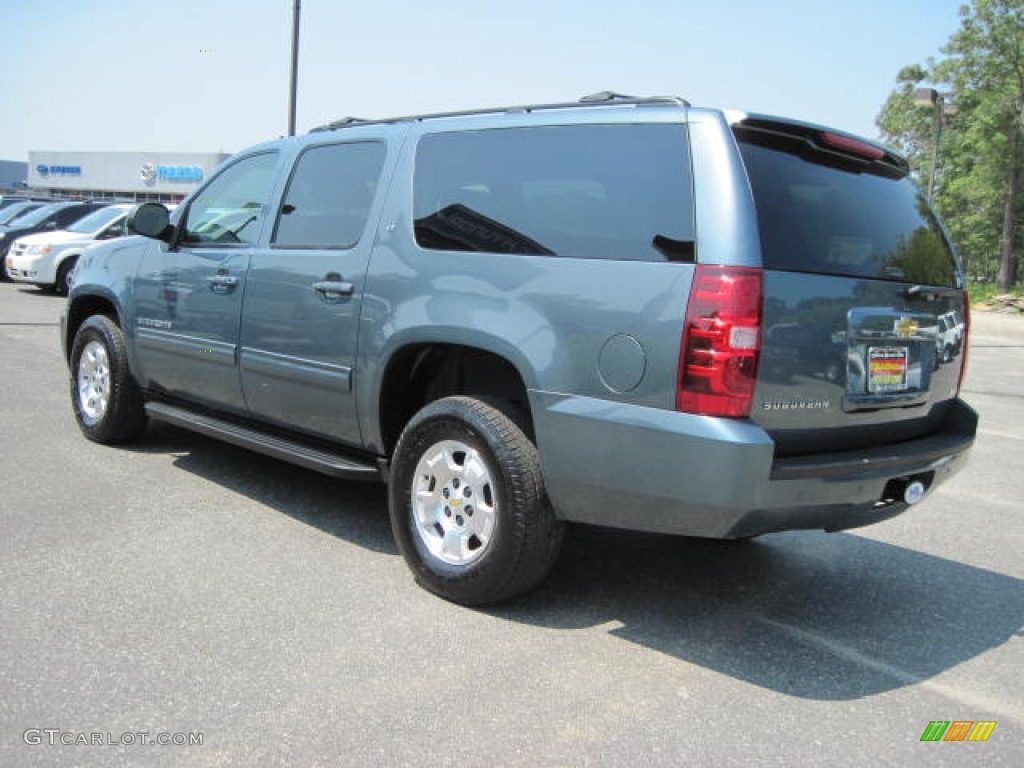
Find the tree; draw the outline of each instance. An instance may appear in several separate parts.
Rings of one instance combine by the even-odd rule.
[[[988,127],[996,165],[1004,168],[1005,178],[1002,209],[1001,252],[998,282],[1000,290],[1009,290],[1016,283],[1018,274],[1021,186],[1024,175],[1024,0],[974,0],[972,7],[961,8],[961,27],[943,51],[951,56],[944,65],[948,71],[947,77],[953,86],[971,97],[979,123]]]
[[[915,106],[912,91],[924,81],[951,93],[956,114],[944,125],[934,204],[946,221],[970,275],[989,279],[996,274],[1000,290],[1010,290],[1017,281],[1024,219],[1024,15],[1024,0],[975,0],[961,8],[961,26],[943,49],[945,59],[922,66],[905,67],[898,75],[896,87],[876,119],[885,140],[908,155],[919,183],[930,175],[936,112]]]

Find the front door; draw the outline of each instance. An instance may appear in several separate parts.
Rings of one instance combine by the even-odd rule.
[[[353,395],[353,368],[364,279],[373,239],[371,222],[379,215],[381,177],[387,153],[385,142],[366,140],[308,147],[298,158],[276,218],[269,246],[252,254],[242,315],[240,363],[243,392],[252,416],[281,426],[357,445],[360,440]]]
[[[145,387],[204,405],[244,410],[238,367],[239,325],[245,281],[253,246],[264,223],[278,158],[274,152],[247,156],[225,168],[193,199],[177,224],[179,231],[172,246],[154,241],[143,255],[135,281],[135,319],[138,365]]]

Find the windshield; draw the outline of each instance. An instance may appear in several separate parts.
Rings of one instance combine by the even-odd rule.
[[[24,202],[20,202],[12,205],[0,211],[0,225],[5,225],[12,222],[31,211],[41,207],[42,203]]]
[[[45,220],[52,214],[67,206],[65,203],[57,203],[44,206],[28,213],[18,219],[17,222],[18,227],[30,227],[38,225]]]
[[[84,217],[65,229],[70,232],[85,234],[91,234],[99,231],[111,223],[116,219],[126,213],[125,209],[121,207],[106,207],[98,210]]]
[[[894,179],[872,173],[856,172],[820,163],[814,154],[801,156],[782,149],[741,141],[739,145],[756,202],[764,265],[770,269],[914,282],[955,288],[958,278],[955,257],[935,217],[921,193],[908,178]]]

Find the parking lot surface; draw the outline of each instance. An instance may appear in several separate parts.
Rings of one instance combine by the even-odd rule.
[[[74,425],[56,327],[63,300],[44,292],[0,283],[0,352],[5,388],[0,404],[0,601],[0,765],[7,766],[378,766],[1024,765],[1024,523],[1024,318],[975,314],[965,397],[982,414],[979,437],[967,469],[920,506],[890,522],[845,533],[794,532],[738,544],[574,528],[552,577],[537,593],[495,609],[474,612],[434,598],[414,585],[389,534],[384,487],[340,482],[171,427],[153,424],[136,445],[114,449],[87,443]],[[930,721],[996,721],[988,742],[921,742]]]

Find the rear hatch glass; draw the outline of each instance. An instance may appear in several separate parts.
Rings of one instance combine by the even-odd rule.
[[[840,157],[815,149],[785,141],[773,147],[763,145],[771,139],[754,134],[754,140],[741,141],[740,146],[758,208],[763,264],[765,268],[913,282],[953,288],[957,279],[956,261],[940,226],[920,192],[908,178],[892,178],[888,166],[873,167],[858,160]]]
[[[906,162],[873,144],[801,125],[748,119],[734,127],[756,205],[765,276],[762,350],[752,418],[768,430],[782,455],[853,449],[911,439],[935,431],[959,385],[966,308],[959,265],[942,228],[920,191],[906,175]]]

